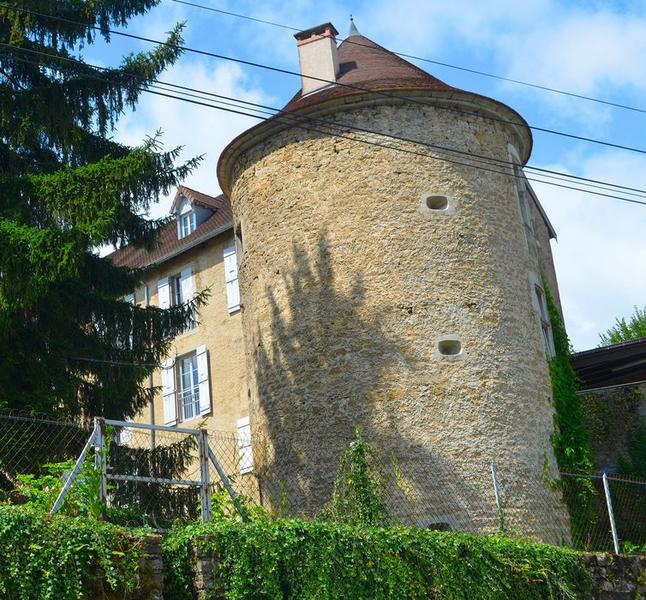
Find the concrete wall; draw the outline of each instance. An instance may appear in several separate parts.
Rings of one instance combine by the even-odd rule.
[[[553,409],[548,368],[541,341],[540,320],[531,302],[530,272],[540,273],[538,259],[529,253],[512,178],[420,156],[300,130],[284,130],[247,150],[233,166],[231,198],[236,219],[243,222],[245,250],[240,270],[247,366],[252,390],[252,427],[271,441],[265,457],[272,474],[262,481],[264,497],[278,496],[286,483],[300,491],[295,509],[315,513],[329,499],[339,454],[352,438],[355,425],[387,458],[396,455],[405,474],[405,487],[418,503],[418,514],[440,506],[454,525],[463,529],[488,530],[496,528],[495,511],[480,511],[494,501],[488,465],[493,460],[521,489],[509,518],[512,527],[549,542],[569,537],[566,515],[557,494],[543,483],[544,464],[554,477],[555,462],[550,441]],[[327,119],[508,160],[508,146],[525,143],[503,124],[413,105],[379,102],[354,108],[348,99]],[[430,214],[421,208],[424,194],[447,194],[456,202],[452,214]],[[438,337],[459,335],[464,353],[455,357],[438,356]],[[397,143],[398,147],[426,154],[432,150],[412,143]],[[471,505],[461,504],[457,498],[475,498]]]

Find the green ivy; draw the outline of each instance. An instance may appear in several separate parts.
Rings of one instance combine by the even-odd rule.
[[[549,366],[553,392],[555,431],[552,438],[552,442],[559,469],[563,472],[586,475],[592,473],[593,469],[592,453],[588,434],[584,421],[580,399],[577,394],[578,386],[578,379],[570,361],[570,345],[563,321],[554,301],[549,289],[545,286],[547,304],[554,338],[555,356],[551,358]],[[579,540],[595,518],[595,512],[591,501],[595,491],[588,477],[567,477],[562,480],[564,498],[570,513],[573,538]]]
[[[284,520],[280,519],[247,523],[221,522],[191,526],[171,532],[163,546],[166,591],[175,600],[190,600],[194,593],[190,571],[194,544],[200,554],[214,559],[217,596],[233,600],[292,599],[304,600],[423,599],[515,600],[586,597],[589,580],[577,554],[567,549],[498,537],[486,537],[454,532],[438,532],[412,528],[396,527],[385,528],[363,527],[318,521]]]
[[[126,598],[128,593],[136,588],[138,564],[142,554],[142,540],[135,534],[103,522],[81,517],[49,516],[33,507],[0,506],[0,597],[15,600],[73,600],[103,598]]]
[[[384,489],[386,478],[380,469],[376,454],[376,450],[362,439],[360,431],[357,427],[355,434],[355,439],[343,453],[341,457],[335,482],[334,491],[328,507],[320,516],[325,519],[342,523],[371,526],[386,525],[390,520],[385,500]]]

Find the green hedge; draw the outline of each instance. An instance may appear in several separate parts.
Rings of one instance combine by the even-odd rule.
[[[17,506],[0,506],[0,598],[15,600],[70,600],[104,598],[124,598],[136,587],[138,562],[142,553],[142,545],[139,537],[113,525],[82,517],[49,516],[35,509]]]
[[[191,526],[171,532],[163,546],[166,593],[175,600],[187,600],[193,597],[190,567],[192,556],[190,548],[193,543],[214,558],[217,569],[215,576],[225,599],[296,599],[300,600],[363,599],[425,599],[514,600],[552,598],[582,598],[588,591],[589,579],[576,553],[566,549],[497,537],[484,537],[452,532],[439,532],[401,527],[383,528],[361,528],[330,523],[278,520],[247,523],[215,523]]]

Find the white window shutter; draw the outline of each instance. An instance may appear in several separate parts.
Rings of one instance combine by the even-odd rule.
[[[174,365],[173,361],[169,360],[163,362],[161,366],[161,374],[164,420],[165,425],[175,425],[177,420],[176,409],[175,380]]]
[[[180,281],[182,301],[185,302],[192,300],[195,294],[195,285],[193,272],[191,267],[188,267],[181,270]]]
[[[244,417],[237,420],[238,439],[240,468],[240,474],[250,473],[253,469],[253,457],[250,421],[249,417]]]
[[[200,414],[205,414],[211,411],[210,394],[210,388],[208,362],[208,351],[206,345],[201,345],[196,350],[197,366],[198,372],[199,396]]]
[[[158,303],[160,308],[164,309],[169,308],[171,304],[169,279],[166,277],[158,280]]]
[[[240,308],[240,294],[238,280],[238,270],[235,245],[231,245],[225,249],[223,254],[224,258],[225,281],[226,289],[228,310],[231,314]]]

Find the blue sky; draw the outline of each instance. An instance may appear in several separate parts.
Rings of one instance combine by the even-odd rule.
[[[297,0],[288,3],[211,0],[194,0],[198,3],[304,29],[331,20],[345,37],[351,12],[361,33],[392,50],[575,92],[646,109],[646,0],[603,2],[525,0],[423,2],[413,0],[357,2],[329,2]],[[553,248],[568,331],[576,350],[597,346],[599,333],[612,325],[615,317],[630,314],[634,305],[646,305],[646,206],[635,205],[538,184],[535,188],[559,236]],[[612,108],[422,62],[416,64],[449,84],[496,98],[515,108],[532,125],[646,149],[646,114]],[[293,32],[163,0],[159,6],[129,25],[128,31],[158,39],[178,21],[186,21],[185,45],[296,71],[299,67]],[[136,111],[123,116],[115,136],[134,145],[161,127],[167,147],[185,145],[187,155],[206,154],[204,162],[185,183],[207,193],[219,192],[214,170],[220,151],[236,135],[258,121],[173,100],[144,94]],[[298,78],[186,53],[161,79],[273,106],[282,106],[299,88]],[[536,132],[531,164],[639,188],[646,188],[646,154],[638,154]],[[114,65],[123,53],[151,48],[147,44],[114,36],[111,44],[85,48],[86,60]],[[167,201],[153,210],[154,215],[164,214],[170,205]]]

